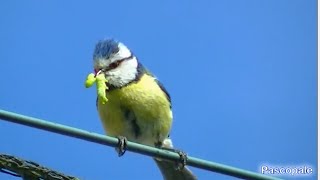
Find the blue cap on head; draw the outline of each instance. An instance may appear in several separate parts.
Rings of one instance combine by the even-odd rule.
[[[119,51],[118,44],[120,43],[118,42],[113,39],[107,39],[105,40],[100,40],[96,45],[93,56],[93,59],[106,58],[106,59],[109,58],[110,55]]]

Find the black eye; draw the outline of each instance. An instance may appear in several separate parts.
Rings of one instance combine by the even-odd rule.
[[[110,69],[113,69],[119,66],[119,64],[123,61],[118,61],[111,63],[109,66]]]

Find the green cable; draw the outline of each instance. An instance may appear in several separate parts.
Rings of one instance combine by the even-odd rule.
[[[64,135],[69,136],[88,141],[108,146],[117,147],[118,143],[118,139],[113,137],[108,136],[90,132],[75,128],[55,123],[50,122],[40,119],[19,114],[2,110],[0,110],[0,119],[11,122],[28,126],[52,132]],[[249,171],[238,168],[208,161],[188,156],[187,165],[207,170],[214,172],[223,174],[235,177],[244,179],[261,180],[281,180],[278,178],[269,176],[262,174]],[[176,161],[180,159],[180,157],[177,153],[148,146],[128,141],[127,146],[127,150],[141,154],[153,157],[157,157],[173,161]]]

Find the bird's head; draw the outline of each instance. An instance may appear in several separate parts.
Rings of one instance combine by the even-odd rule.
[[[100,73],[104,73],[107,80],[109,84],[115,87],[121,87],[126,85],[131,82],[136,78],[138,71],[137,66],[138,68],[138,62],[136,58],[126,46],[120,42],[116,41],[112,39],[108,39],[106,40],[102,40],[97,43],[93,54],[94,70],[96,75]]]

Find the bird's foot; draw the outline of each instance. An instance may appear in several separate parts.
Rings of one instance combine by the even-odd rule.
[[[123,136],[117,136],[118,140],[118,146],[117,144],[116,151],[118,152],[118,156],[120,157],[123,156],[127,149],[127,138]]]
[[[186,166],[188,158],[186,153],[183,151],[176,149],[169,148],[163,147],[160,148],[166,150],[177,153],[178,154],[180,158],[176,163],[177,164],[176,166],[176,170],[181,170]]]
[[[187,154],[184,152],[183,151],[174,149],[175,152],[178,153],[178,154],[180,158],[178,162],[177,161],[177,165],[176,169],[178,170],[181,170],[186,166],[188,157],[187,158]]]

